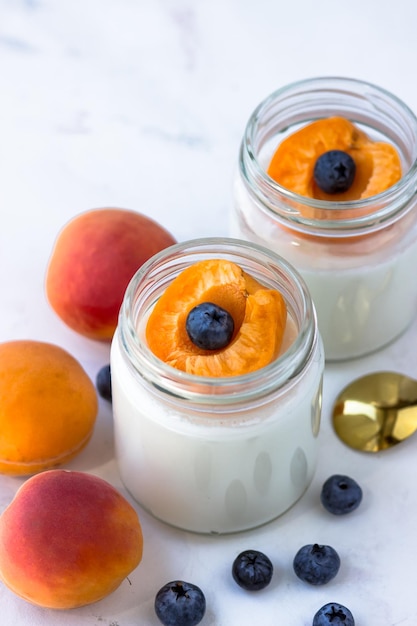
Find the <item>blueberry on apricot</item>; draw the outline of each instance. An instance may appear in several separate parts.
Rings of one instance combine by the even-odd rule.
[[[339,193],[347,191],[352,186],[356,171],[356,164],[352,157],[347,153],[341,150],[331,150],[322,154],[316,161],[313,174],[315,182],[322,191],[329,194]]]
[[[228,311],[213,303],[209,302],[203,302],[191,309],[187,317],[186,324],[186,328],[188,335],[193,343],[202,349],[213,350],[218,350],[224,348],[230,343],[234,330],[234,323],[233,318]]]

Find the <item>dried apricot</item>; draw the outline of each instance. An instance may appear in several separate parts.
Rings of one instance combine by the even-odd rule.
[[[302,196],[323,200],[336,201],[350,201],[373,196],[386,190],[401,178],[401,165],[400,158],[394,146],[386,142],[372,141],[361,129],[345,118],[336,116],[317,120],[303,127],[289,136],[280,143],[272,158],[267,171],[270,176],[284,187]],[[322,190],[314,181],[314,170],[317,159],[327,152],[337,150],[347,153],[355,161],[356,170],[353,182],[346,191],[329,194]]]
[[[78,361],[62,348],[48,343],[26,340],[17,340],[0,344],[0,472],[11,475],[28,475],[67,462],[79,453],[88,442],[93,432],[98,406],[97,394],[94,385]]]
[[[279,353],[285,329],[287,312],[284,298],[278,291],[264,287],[256,279],[245,272],[236,264],[226,260],[214,259],[196,263],[187,268],[173,280],[157,302],[148,320],[146,331],[147,344],[154,354],[168,364],[176,368],[196,375],[218,377],[244,374],[263,367],[272,361]],[[188,315],[198,304],[210,302],[228,312],[233,319],[233,334],[231,340],[224,348],[211,350],[201,348],[192,341],[186,329]]]

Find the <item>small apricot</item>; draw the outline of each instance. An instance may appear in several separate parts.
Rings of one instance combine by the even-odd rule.
[[[29,475],[66,462],[76,456],[87,444],[93,432],[98,408],[97,392],[93,383],[77,360],[66,351],[58,346],[48,343],[30,340],[18,340],[0,343],[0,473],[12,475]]]
[[[0,517],[0,576],[5,585],[22,598],[33,604],[53,609],[69,609],[96,602],[114,591],[137,566],[142,558],[143,540],[140,522],[135,510],[119,491],[102,479],[87,473],[57,469],[44,472],[28,479],[18,490],[14,498]]]
[[[173,236],[159,224],[150,218],[135,211],[115,208],[104,208],[82,212],[66,224],[59,233],[53,248],[46,271],[46,296],[52,308],[65,324],[78,333],[95,340],[111,341],[117,324],[119,312],[128,283],[138,269],[153,255],[176,242]]]

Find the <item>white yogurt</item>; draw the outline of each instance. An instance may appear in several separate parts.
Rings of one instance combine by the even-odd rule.
[[[152,276],[153,260],[133,280],[127,292],[120,323],[112,344],[111,355],[112,386],[116,455],[122,481],[133,497],[154,516],[176,527],[200,533],[229,533],[256,527],[279,516],[300,498],[311,481],[317,461],[323,367],[323,351],[308,293],[296,295],[288,301],[290,314],[295,320],[296,336],[284,341],[285,353],[272,364],[254,373],[230,379],[209,379],[185,374],[162,363],[152,355],[141,338],[140,323],[159,293],[156,289],[149,298],[136,294],[159,283],[157,276]],[[215,251],[217,257],[232,252],[241,266],[250,259],[246,271],[251,271],[250,260],[254,253],[269,282],[275,274],[276,257],[240,242],[211,239],[198,241],[197,249]],[[167,263],[156,263],[158,277],[166,276],[165,267],[172,269],[172,258],[184,266],[184,243],[169,249]],[[285,273],[279,280],[290,282],[299,278]],[[290,322],[289,336],[295,331]]]

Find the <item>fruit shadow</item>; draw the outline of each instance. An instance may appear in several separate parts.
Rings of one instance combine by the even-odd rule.
[[[111,403],[99,398],[99,408],[95,426],[92,436],[90,440],[82,451],[70,462],[66,464],[65,469],[97,473],[101,473],[100,468],[107,466],[114,460],[114,446],[113,419]]]

